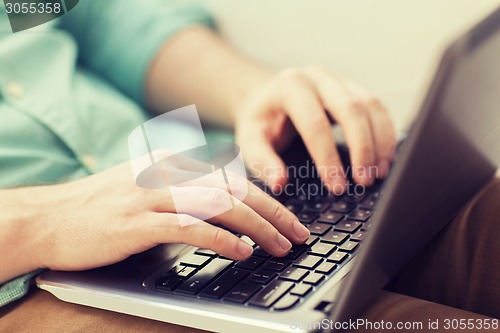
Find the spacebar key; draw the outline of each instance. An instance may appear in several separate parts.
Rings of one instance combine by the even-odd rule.
[[[230,260],[227,260],[216,258],[190,278],[180,285],[175,291],[177,293],[189,294],[193,295],[196,294],[212,280],[217,275],[225,269],[231,262]]]
[[[270,307],[274,303],[289,290],[295,285],[292,282],[286,281],[275,280],[266,287],[252,298],[249,304],[262,307]]]

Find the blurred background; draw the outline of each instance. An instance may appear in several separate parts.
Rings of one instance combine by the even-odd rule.
[[[403,131],[413,118],[425,93],[441,54],[448,42],[500,5],[500,0],[282,0],[196,0],[212,11],[217,20],[221,34],[245,54],[277,68],[319,64],[364,86],[381,98],[389,108],[398,129]]]

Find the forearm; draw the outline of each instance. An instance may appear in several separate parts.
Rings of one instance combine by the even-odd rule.
[[[203,27],[191,27],[180,32],[164,45],[151,65],[147,78],[146,87],[146,94],[149,104],[155,111],[161,113],[183,105],[196,104],[201,117],[212,123],[231,127],[234,123],[234,114],[248,93],[259,87],[273,75],[273,71],[246,58],[233,49],[219,37],[208,29]]]
[[[33,204],[33,198],[43,195],[38,188],[22,188],[18,189],[8,189],[0,190],[0,284],[21,275],[41,268],[39,261],[41,248],[40,246],[41,240],[46,234],[47,230],[41,226],[42,214]]]

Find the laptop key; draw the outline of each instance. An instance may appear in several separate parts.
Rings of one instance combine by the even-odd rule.
[[[359,208],[357,208],[348,215],[348,219],[355,220],[363,222],[367,221],[371,216],[373,213],[373,211]]]
[[[199,248],[195,251],[195,254],[200,255],[204,255],[208,256],[213,257],[217,256],[217,253],[209,249]]]
[[[340,251],[343,251],[351,253],[355,251],[359,245],[359,243],[358,242],[348,241],[341,245],[339,248]]]
[[[204,287],[217,275],[223,271],[231,262],[231,261],[218,258],[215,258],[203,268],[179,286],[175,291],[181,293],[195,295]]]
[[[332,253],[327,259],[327,261],[333,262],[337,264],[339,264],[343,262],[348,256],[349,255],[345,252],[335,251],[337,252]]]
[[[313,211],[318,213],[322,213],[326,211],[330,206],[331,204],[327,202],[317,202],[313,204],[308,206],[308,210]]]
[[[330,274],[337,266],[337,265],[331,262],[322,262],[315,270],[316,272],[326,274]]]
[[[362,226],[362,223],[360,222],[352,221],[348,220],[344,220],[335,225],[334,230],[343,232],[352,233],[354,232]]]
[[[273,279],[274,279],[277,274],[275,271],[273,271],[265,269],[260,269],[257,271],[252,273],[249,279],[251,281],[261,284],[266,284],[272,280]]]
[[[335,224],[337,223],[344,218],[344,214],[332,212],[328,212],[323,214],[318,218],[318,221],[322,223]]]
[[[338,201],[333,203],[330,209],[332,211],[346,214],[347,213],[351,211],[355,206],[355,203],[350,202],[344,199],[342,199]]]
[[[279,278],[282,279],[297,282],[299,281],[306,276],[309,272],[308,270],[300,268],[294,267],[289,267],[284,271],[280,274]]]
[[[333,202],[336,200],[337,200],[338,196],[328,191],[329,190],[325,188],[325,191],[323,192],[327,192],[327,194],[319,195],[318,194],[317,200],[319,201],[332,203]]]
[[[200,293],[200,297],[214,298],[219,299],[223,296],[231,289],[249,275],[250,272],[239,269],[231,268],[223,273],[221,276],[211,283]]]
[[[347,200],[352,201],[358,203],[362,201],[366,198],[366,193],[359,194],[353,193],[355,194],[347,195],[347,194],[343,197]]]
[[[334,251],[336,247],[335,245],[322,242],[319,242],[312,246],[308,251],[309,253],[320,256],[327,256],[332,252]]]
[[[299,302],[299,297],[287,294],[288,295],[283,296],[273,307],[275,311],[281,311],[289,309]]]
[[[156,288],[160,290],[169,291],[173,291],[177,286],[181,284],[184,280],[181,279],[174,276],[163,276],[158,279],[155,284]]]
[[[288,210],[295,214],[303,209],[303,205],[298,203],[292,202],[288,203],[285,206]]]
[[[367,232],[365,231],[357,231],[353,235],[352,234],[350,239],[354,241],[361,241],[365,239],[367,235]]]
[[[251,270],[255,270],[257,268],[263,263],[265,259],[260,257],[255,256],[251,256],[251,257],[244,261],[241,261],[236,264],[235,267],[240,268]]]
[[[302,194],[303,195],[299,195],[295,197],[294,198],[293,200],[304,203],[306,203],[309,199],[308,195]]]
[[[363,201],[360,205],[361,208],[370,209],[374,209],[377,203],[377,199],[375,197],[371,196],[363,200]]]
[[[304,245],[309,246],[310,246],[316,242],[317,240],[318,242],[319,237],[315,235],[310,235],[308,239],[304,244]]]
[[[181,259],[181,264],[187,266],[192,266],[196,267],[205,265],[207,262],[211,260],[211,258],[204,255],[191,255],[189,256]]]
[[[334,304],[334,303],[327,301],[321,301],[315,308],[315,310],[323,312],[327,314],[329,314],[333,308]]]
[[[181,269],[177,269],[176,272],[177,277],[185,279],[189,278],[190,276],[194,274],[197,269],[195,267],[183,266],[177,266]]]
[[[305,253],[294,262],[294,266],[308,269],[312,269],[322,262],[323,259],[320,257],[312,255]]]
[[[302,284],[298,284],[291,290],[290,294],[295,295],[303,297],[307,295],[312,289],[312,286],[308,284],[306,284],[300,283]]]
[[[289,265],[291,261],[285,258],[275,257],[271,257],[266,263],[263,267],[264,268],[270,270],[277,271],[281,271],[283,270]]]
[[[316,219],[318,215],[316,213],[307,211],[305,212],[299,213],[296,215],[297,217],[302,223],[307,224],[311,223]]]
[[[255,256],[266,258],[268,258],[272,256],[264,250],[259,246],[254,249],[253,254]]]
[[[349,234],[340,232],[335,230],[331,230],[333,231],[330,231],[322,237],[322,241],[332,243],[338,245],[344,242],[349,236]]]
[[[252,296],[261,289],[260,285],[253,283],[244,281],[232,289],[222,300],[239,303],[244,303]]]
[[[310,273],[303,281],[303,283],[311,284],[312,285],[316,285],[318,284],[323,280],[325,276],[323,274],[315,273]]]
[[[326,233],[331,227],[329,224],[315,222],[313,223],[307,226],[307,227],[311,233],[311,234],[316,235],[320,235],[320,236]]]
[[[245,235],[241,236],[240,239],[244,241],[251,246],[254,247],[256,244],[251,238]]]
[[[292,288],[294,284],[288,281],[275,280],[272,282],[262,290],[255,295],[250,301],[249,304],[256,306],[268,308]]]
[[[297,258],[304,253],[308,246],[304,245],[294,245],[290,250],[288,254],[284,257],[288,259],[292,259],[292,260]]]
[[[361,229],[361,231],[367,231],[373,228],[373,222],[369,221],[368,221],[364,223]]]

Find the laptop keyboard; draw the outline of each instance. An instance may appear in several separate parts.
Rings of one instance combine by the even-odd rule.
[[[284,203],[310,231],[311,235],[304,245],[294,245],[286,257],[273,257],[246,236],[240,236],[255,248],[251,257],[245,261],[234,261],[223,257],[208,249],[197,249],[193,254],[181,258],[172,269],[167,272],[156,281],[155,286],[158,291],[223,302],[270,309],[278,311],[292,308],[318,288],[356,255],[368,232],[372,227],[371,217],[380,195],[380,183],[367,189],[363,195],[344,195],[338,198],[332,195],[318,196],[310,200],[302,196],[291,198]]]

